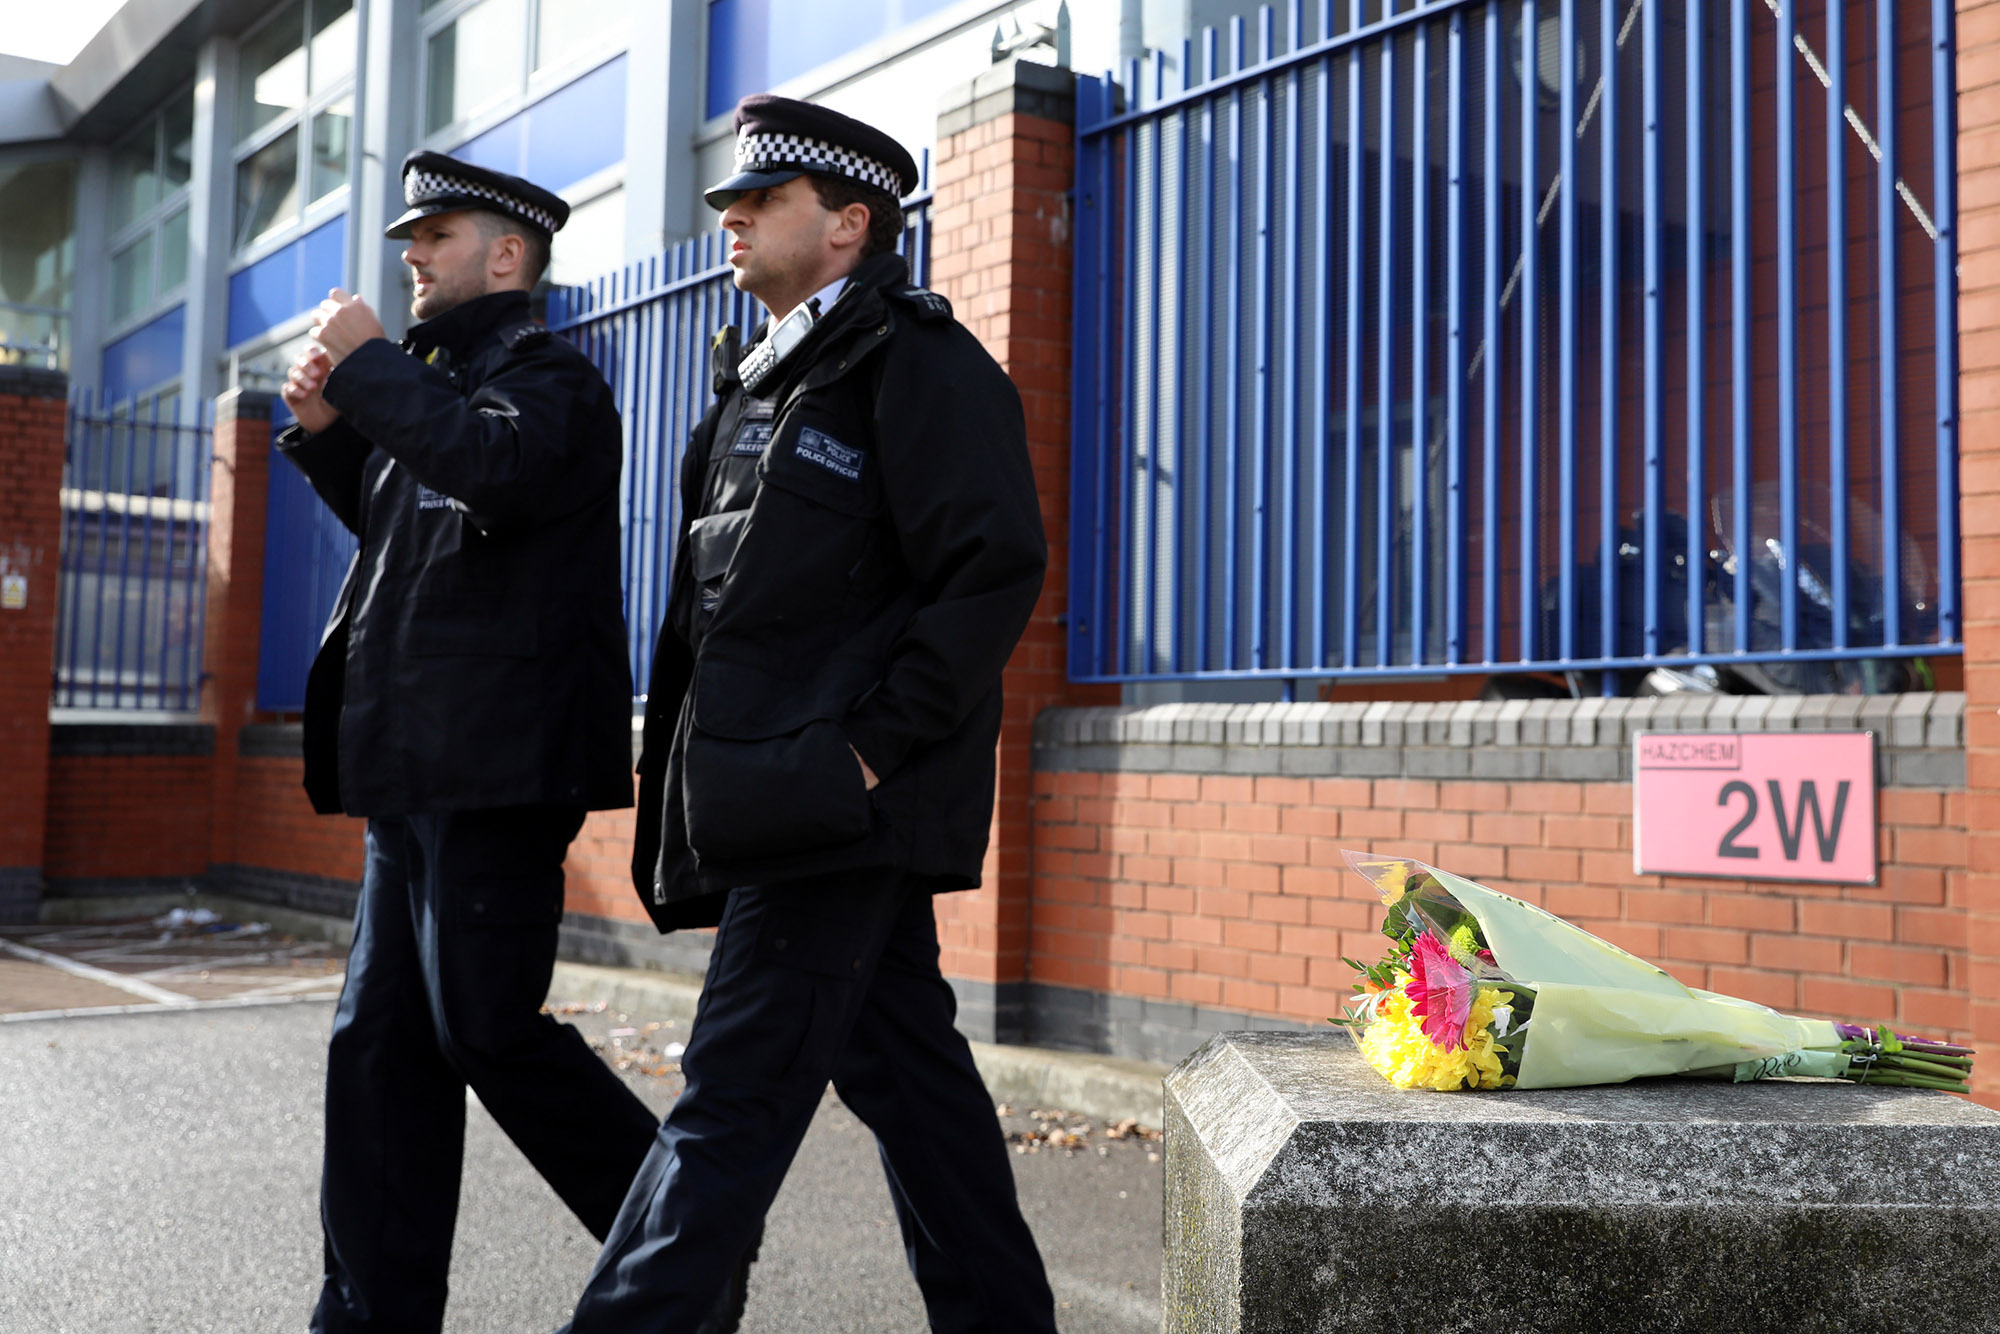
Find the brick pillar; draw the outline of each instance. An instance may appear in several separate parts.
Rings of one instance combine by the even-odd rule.
[[[962,1029],[975,1038],[1021,1042],[1026,1034],[1032,866],[1032,737],[1035,718],[1047,707],[1116,701],[1115,691],[1076,689],[1066,681],[1064,627],[1068,570],[1070,428],[1071,190],[1074,146],[1074,79],[1067,70],[1009,60],[945,95],[940,108],[930,258],[932,283],[1012,378],[1021,393],[1051,555],[1043,595],[1007,671],[993,834],[980,891],[938,900],[943,966],[960,993]]]
[[[1967,862],[1960,899],[1968,916],[1968,985],[1974,1042],[1986,1055],[1976,1068],[1975,1097],[1991,1106],[2000,1102],[2000,988],[2000,0],[1959,0],[1957,11],[1960,399],[1959,429],[1966,706]]]
[[[50,734],[49,717],[55,646],[61,518],[60,494],[65,442],[67,377],[59,372],[0,364],[0,922],[36,921],[42,894]]]
[[[215,728],[208,861],[212,867],[236,863],[238,735],[254,714],[261,628],[268,471],[271,460],[271,395],[237,389],[217,397],[211,470],[203,676],[201,716]]]

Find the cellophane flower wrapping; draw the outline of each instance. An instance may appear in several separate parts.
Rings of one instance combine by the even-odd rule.
[[[1789,1016],[1758,1004],[1685,986],[1653,965],[1531,904],[1420,862],[1348,852],[1349,865],[1375,885],[1404,938],[1386,960],[1361,968],[1365,977],[1342,1017],[1373,1067],[1400,1087],[1442,1089],[1545,1088],[1618,1083],[1641,1077],[1677,1074],[1736,1077],[1752,1062],[1773,1062],[1767,1073],[1836,1075],[1845,1071],[1844,1034],[1833,1022]],[[1834,1054],[1816,1063],[1812,1053]]]

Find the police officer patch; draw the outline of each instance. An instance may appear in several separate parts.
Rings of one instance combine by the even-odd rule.
[[[419,482],[418,504],[419,510],[449,509],[455,507],[451,498],[435,491]]]
[[[768,420],[744,421],[740,426],[730,449],[732,455],[762,456],[773,432],[773,424]]]
[[[815,464],[851,481],[859,481],[865,456],[860,450],[851,448],[812,428],[802,428],[794,448],[795,454],[802,460]]]

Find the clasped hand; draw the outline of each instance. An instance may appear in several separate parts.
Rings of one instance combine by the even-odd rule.
[[[324,401],[323,392],[327,377],[336,366],[363,343],[387,335],[375,313],[364,300],[335,287],[313,313],[315,322],[310,334],[312,343],[302,350],[289,371],[281,396],[301,425],[315,433],[326,429],[338,420],[339,413]]]

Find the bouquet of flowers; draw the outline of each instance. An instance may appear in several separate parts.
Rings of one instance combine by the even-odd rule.
[[[1747,1080],[1796,1075],[1967,1093],[1973,1054],[1968,1048],[1896,1034],[1886,1029],[1790,1016],[1764,1006],[1685,986],[1659,968],[1530,904],[1420,862],[1346,852],[1350,866],[1376,886],[1389,910],[1383,929],[1391,947],[1373,965],[1345,959],[1361,976],[1336,1023],[1347,1027],[1372,1067],[1398,1087],[1441,1090],[1568,1087],[1672,1074]]]

